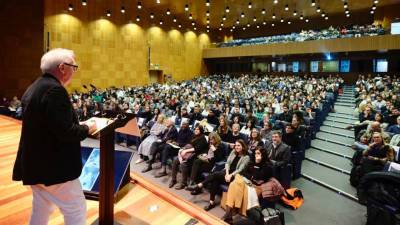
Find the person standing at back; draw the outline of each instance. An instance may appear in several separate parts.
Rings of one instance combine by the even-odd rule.
[[[70,82],[74,73],[77,69],[74,52],[70,50],[57,48],[45,53],[42,57],[40,66],[43,75],[27,88],[22,98],[22,127],[19,147],[13,170],[13,180],[22,181],[24,185],[30,185],[33,197],[30,224],[35,225],[47,224],[51,214],[57,205],[63,215],[65,224],[70,225],[80,225],[86,223],[86,202],[79,179],[82,169],[81,149],[80,142],[97,129],[93,121],[86,121],[80,124],[75,114],[67,92],[65,88]]]

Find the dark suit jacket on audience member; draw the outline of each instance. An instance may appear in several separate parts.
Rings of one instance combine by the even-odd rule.
[[[170,129],[166,129],[166,130],[161,139],[162,142],[165,142],[169,140],[172,141],[176,141],[178,134],[178,132],[175,126],[172,126]]]
[[[80,142],[88,136],[88,126],[79,124],[77,117],[73,110],[67,91],[55,77],[49,74],[45,74],[39,78],[27,89],[22,98],[23,118],[21,135],[19,147],[13,171],[13,179],[18,181],[22,180],[24,185],[29,185],[40,184],[51,185],[61,183],[75,179],[80,176],[82,168],[81,149]]]
[[[273,150],[273,143],[272,142],[267,144],[265,147],[265,148],[267,152],[267,156],[271,159],[269,160],[273,160],[272,164],[275,166],[279,166],[287,164],[290,161],[291,157],[291,151],[289,146],[282,142],[277,147],[275,150],[275,154],[274,155],[270,155]]]

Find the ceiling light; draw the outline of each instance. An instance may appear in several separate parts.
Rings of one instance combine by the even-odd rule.
[[[219,25],[222,27],[225,25],[222,23]]]
[[[154,14],[152,12],[150,15],[151,20],[152,19],[154,19]]]
[[[284,21],[284,19],[282,17],[280,21],[282,24]]]
[[[286,22],[290,25],[291,23],[291,21]]]
[[[106,16],[109,17],[111,16],[111,11],[109,10],[106,11]]]
[[[250,24],[248,22],[247,27],[250,27]]]
[[[195,22],[192,22],[192,26],[195,26]]]
[[[210,16],[210,12],[208,10],[206,13],[207,18],[208,17]]]
[[[142,7],[141,2],[138,2],[137,7],[139,9],[143,8]]]
[[[233,32],[232,28],[231,30],[230,28],[230,32]]]
[[[248,7],[249,9],[252,8],[252,4],[253,3],[249,2]]]
[[[82,0],[82,5],[85,6],[87,5],[87,1],[86,0]]]
[[[208,0],[206,0],[206,6],[209,7],[210,5],[210,1]]]
[[[320,11],[321,13],[321,10],[319,6],[316,11],[319,13]]]
[[[297,12],[296,9],[293,13],[294,16],[297,16]]]
[[[181,28],[183,26],[180,24],[179,23],[178,28]]]
[[[325,13],[323,11],[321,15],[323,17],[325,17]]]
[[[288,11],[289,9],[288,5],[285,6],[285,11]]]
[[[209,33],[209,29],[208,28],[206,32]]]
[[[262,13],[263,15],[266,14],[266,10],[264,9],[262,9]]]
[[[345,12],[347,14],[349,14],[350,13],[348,9],[346,9]]]
[[[260,28],[258,24],[256,27],[258,30]]]
[[[219,30],[222,31],[222,28],[220,26]]]
[[[188,11],[189,9],[189,7],[187,3],[184,8],[185,11]]]
[[[263,25],[266,25],[266,21],[263,21]]]
[[[346,14],[346,17],[350,17],[350,14]]]
[[[137,16],[136,19],[137,22],[141,21],[140,20],[140,16]]]
[[[229,13],[230,11],[229,7],[227,6],[225,10],[226,13]]]
[[[302,14],[300,17],[300,20],[303,20],[304,18]]]
[[[157,0],[156,3],[159,4],[160,4],[160,0]]]
[[[233,26],[232,25],[232,29],[235,29],[237,27]]]
[[[274,0],[273,3],[276,4],[278,3],[278,0]]]
[[[69,4],[68,6],[68,10],[70,11],[74,11],[72,10],[74,9],[72,4]]]
[[[328,16],[327,17],[326,15],[325,20],[328,20]]]
[[[121,13],[123,13],[124,15],[125,11],[125,7],[122,6],[121,9]]]
[[[309,19],[306,19],[305,22],[308,23],[309,21]]]
[[[253,21],[256,22],[257,20],[256,16],[255,18],[254,16]]]
[[[374,2],[374,4],[378,4],[379,2],[380,1],[376,0]]]
[[[236,24],[239,24],[240,23],[239,19],[237,19]]]
[[[348,6],[347,2],[344,2],[344,7],[345,9],[349,7]]]
[[[274,13],[272,16],[272,19],[276,19],[276,15]]]
[[[243,30],[246,30],[246,27],[243,27]]]
[[[371,9],[370,14],[374,14],[374,10],[372,10]]]
[[[163,23],[163,21],[161,19],[159,23],[161,26]]]
[[[167,9],[166,14],[169,15],[171,14],[170,9]]]
[[[226,20],[226,16],[224,15],[222,19],[224,22]]]
[[[241,15],[242,18],[246,17],[245,16],[244,12],[242,12]]]
[[[207,24],[211,23],[210,22],[208,18],[207,20]]]
[[[197,30],[197,28],[195,27],[192,29]]]
[[[177,21],[176,17],[174,17],[173,20],[174,23],[178,22]]]
[[[208,25],[205,27],[208,29],[211,27]]]
[[[372,10],[375,10],[376,9],[376,5],[375,4],[372,6]]]
[[[194,19],[193,18],[192,14],[190,14],[189,17],[190,20]]]
[[[311,5],[313,7],[316,5],[315,0],[312,0]]]
[[[276,25],[273,23],[270,25],[273,27]]]

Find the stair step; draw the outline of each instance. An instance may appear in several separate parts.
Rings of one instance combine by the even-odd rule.
[[[358,119],[356,116],[355,118],[353,114],[346,114],[334,112],[332,112],[327,115],[330,116],[337,118],[341,118],[354,120],[358,121]]]
[[[354,138],[354,131],[333,127],[331,127],[323,125],[323,126],[320,127],[320,132],[322,132],[334,134],[351,138]]]
[[[335,105],[334,110],[335,108],[335,112],[340,113],[344,113],[346,114],[353,115],[354,109],[354,108],[347,106],[345,106]]]
[[[349,103],[345,103],[337,102],[336,101],[335,106],[344,106],[354,108],[355,106],[355,104]]]
[[[345,146],[342,144],[333,143],[318,139],[313,139],[310,146],[321,151],[328,152],[326,153],[334,154],[339,156],[344,157],[351,159],[354,153],[354,151],[352,148]]]
[[[327,119],[331,121],[335,121],[349,124],[353,124],[353,123],[358,121],[358,119],[353,119],[341,118],[328,115],[326,118]]]
[[[349,180],[349,175],[337,171],[317,164],[309,161],[305,160],[302,165],[302,176],[310,180],[326,187],[338,193],[343,195],[356,201],[358,200],[356,193],[357,193],[356,189],[350,185]]]
[[[331,154],[321,151],[318,150],[314,148],[310,148],[309,150],[308,148],[305,154],[306,158],[307,159],[314,162],[318,164],[318,163],[329,168],[339,171],[339,172],[343,172],[349,175],[352,168],[352,165],[350,159]]]
[[[354,138],[350,138],[337,135],[323,132],[318,132],[316,135],[316,136],[318,139],[327,141],[339,144],[342,144],[346,146],[351,147],[351,146],[354,142]]]
[[[331,127],[339,128],[341,129],[345,129],[349,124],[344,123],[332,122],[334,121],[325,120],[323,123],[323,125]]]
[[[337,103],[345,103],[354,104],[355,102],[353,100],[341,99],[338,98],[336,102]]]

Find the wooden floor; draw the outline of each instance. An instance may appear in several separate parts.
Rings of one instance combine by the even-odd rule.
[[[174,225],[184,224],[192,218],[195,218],[200,222],[196,224],[226,224],[214,216],[204,211],[195,205],[158,187],[136,174],[131,174],[131,176],[137,182],[128,184],[121,193],[120,200],[114,205],[115,221],[120,224],[130,224],[141,225],[156,224],[165,225],[169,224]],[[18,121],[4,116],[0,116],[0,225],[7,225],[28,224],[31,211],[31,207],[32,195],[29,186],[23,186],[21,182],[12,181],[12,170],[20,137],[21,123]],[[96,223],[98,216],[98,202],[87,200],[87,224],[91,224]],[[52,214],[49,224],[63,224],[63,218],[58,210]]]

